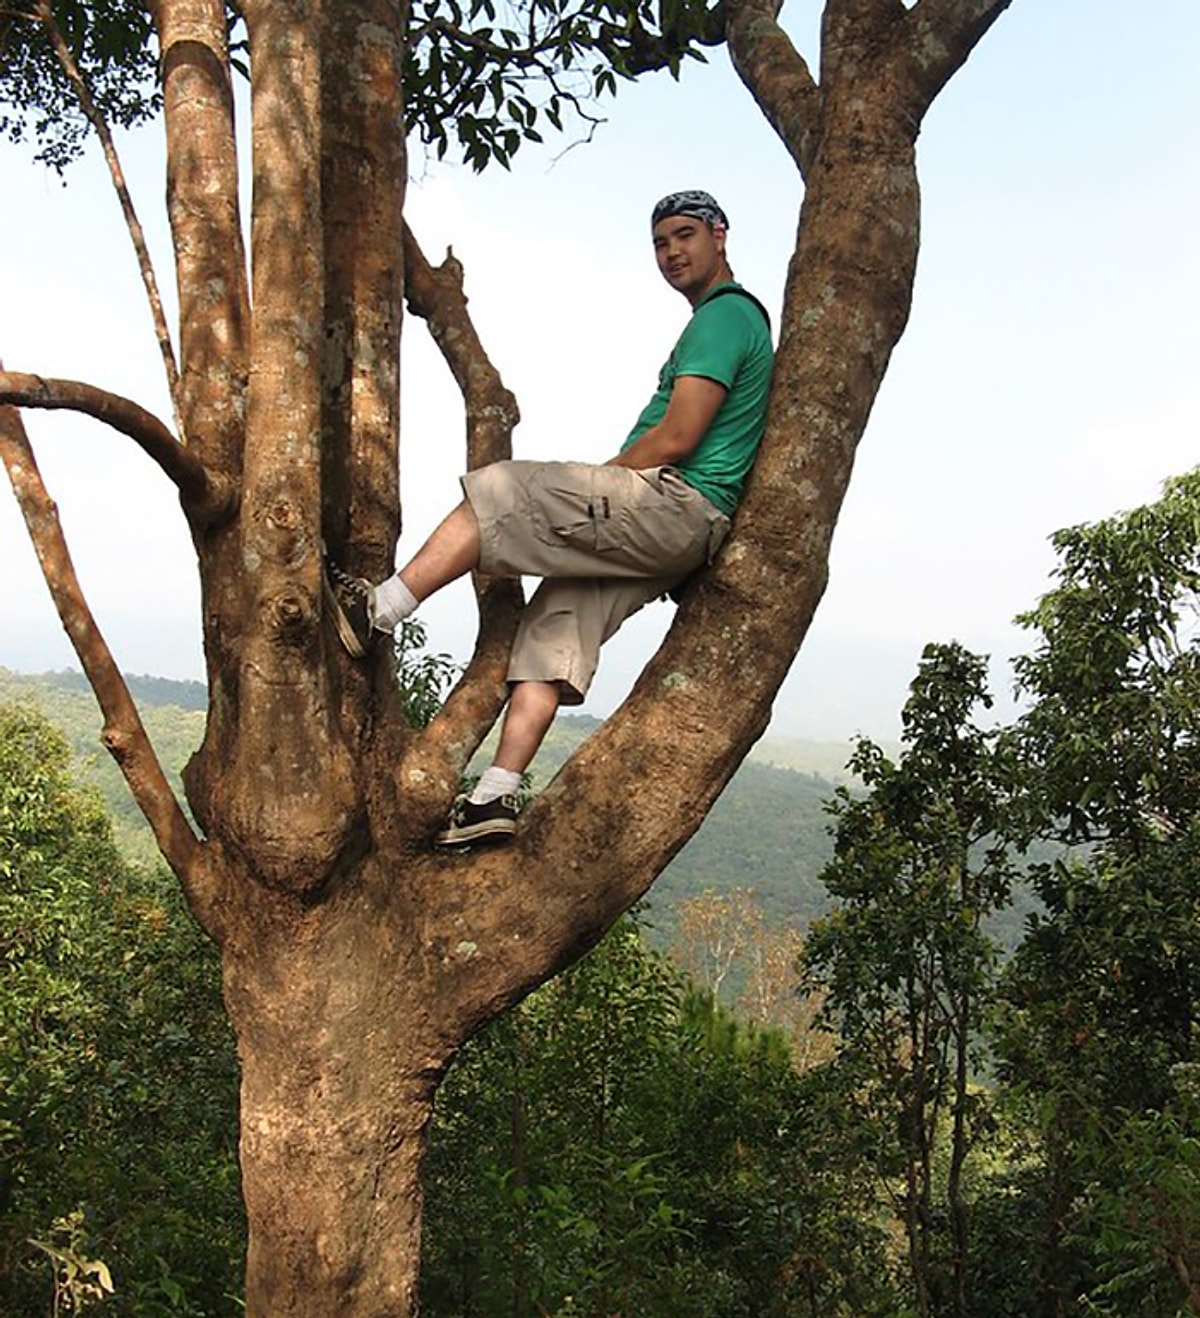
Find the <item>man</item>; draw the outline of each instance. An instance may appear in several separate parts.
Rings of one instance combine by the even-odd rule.
[[[360,658],[379,631],[390,633],[432,593],[469,571],[544,577],[522,617],[508,668],[509,700],[495,757],[469,797],[460,798],[435,844],[444,847],[507,840],[515,832],[519,784],[561,704],[581,704],[594,674],[600,647],[643,604],[670,591],[713,557],[723,542],[764,429],[772,358],[770,330],[762,305],[735,283],[726,255],[727,217],[711,195],[697,190],[669,194],[651,214],[654,249],[662,277],[689,300],[694,312],[659,375],[658,388],[617,455],[606,464],[504,461],[463,476],[464,498],[399,573],[375,587],[329,566],[325,586],[339,635],[351,654]]]

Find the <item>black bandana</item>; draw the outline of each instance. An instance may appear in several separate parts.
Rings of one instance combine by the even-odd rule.
[[[710,194],[701,190],[686,190],[665,196],[655,206],[652,213],[652,228],[665,218],[676,216],[686,216],[700,219],[711,228],[719,226],[727,230],[730,226],[724,211]]]

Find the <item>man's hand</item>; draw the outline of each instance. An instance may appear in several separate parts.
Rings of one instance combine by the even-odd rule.
[[[622,453],[611,459],[607,465],[619,465],[639,470],[676,463],[694,451],[710,427],[727,394],[726,387],[704,376],[683,375],[676,378],[665,415],[659,423],[646,431]]]

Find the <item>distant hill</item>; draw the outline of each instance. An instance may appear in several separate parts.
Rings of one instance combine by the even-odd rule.
[[[147,675],[125,674],[124,679],[134,700],[140,705],[171,706],[184,710],[204,712],[207,707],[207,686],[199,681],[180,681]],[[76,669],[66,669],[33,675],[28,679],[56,690],[83,694],[90,697],[91,689],[84,675]],[[0,676],[20,677],[0,668]]]
[[[834,783],[817,774],[750,760],[737,772],[703,825],[666,870],[651,893],[651,922],[665,931],[671,924],[670,909],[677,900],[708,890],[750,889],[757,893],[769,921],[805,922],[827,907],[826,893],[816,877],[832,850],[822,803],[834,793]],[[63,731],[84,774],[96,783],[112,813],[122,847],[141,860],[154,854],[149,834],[115,766],[99,744],[100,717],[89,688],[79,672],[21,675],[0,668],[0,702],[31,701]],[[182,797],[180,772],[204,736],[203,684],[132,675],[126,679],[142,711],[147,730],[169,776]],[[597,719],[566,714],[557,719],[533,768],[535,783],[543,786],[582,741],[601,724]],[[850,751],[823,746],[817,757],[827,764]],[[788,744],[787,755],[802,763],[805,743]]]
[[[770,924],[806,924],[829,907],[829,896],[817,877],[833,852],[826,806],[838,783],[847,781],[848,745],[764,738],[737,772],[702,825],[654,884],[648,903],[649,922],[659,940],[669,939],[676,902],[703,893],[747,889],[755,893]],[[101,718],[89,688],[77,671],[23,676],[0,667],[0,702],[32,702],[64,732],[81,772],[97,785],[110,811],[120,846],[132,858],[149,861],[157,855],[149,832],[113,762],[100,745]],[[204,725],[204,684],[130,675],[126,679],[141,709],[143,721],[167,773],[182,800],[181,770],[202,740]],[[556,720],[532,769],[535,787],[543,786],[582,742],[601,725],[597,718],[564,713]],[[1034,903],[1028,892],[1019,892],[1012,907],[991,923],[993,931],[1006,947],[1015,946]]]
[[[113,760],[101,745],[102,719],[92,693],[78,672],[21,675],[0,667],[0,703],[32,703],[65,735],[80,773],[97,786],[113,819],[115,835],[123,851],[133,859],[146,861],[158,856],[150,832]],[[203,738],[205,716],[201,709],[162,701],[167,694],[195,700],[194,688],[204,689],[201,683],[175,683],[159,678],[126,677],[138,704],[147,733],[176,792],[183,801],[181,771]]]

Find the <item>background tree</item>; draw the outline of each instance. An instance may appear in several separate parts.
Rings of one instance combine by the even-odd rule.
[[[926,647],[903,717],[904,756],[893,764],[874,743],[862,739],[851,762],[867,792],[865,798],[839,788],[835,858],[823,875],[839,905],[812,929],[802,957],[807,976],[826,993],[826,1009],[841,1035],[837,1064],[829,1069],[877,1142],[872,1157],[882,1185],[892,1194],[907,1237],[909,1270],[916,1313],[964,1316],[975,1311],[968,1290],[969,1243],[965,1164],[981,1123],[981,1098],[972,1088],[998,951],[983,922],[1008,900],[1014,869],[1000,837],[1012,777],[995,732],[984,732],[971,721],[976,708],[989,706],[985,661],[953,645]],[[939,1165],[944,1132],[949,1156],[944,1173]]]
[[[111,1311],[130,1315],[227,1314],[236,1291],[244,1229],[236,1196],[236,1062],[221,1008],[215,952],[184,912],[177,886],[168,873],[129,867],[113,846],[108,819],[93,795],[72,781],[64,742],[42,718],[14,707],[0,706],[0,1167],[0,1310],[10,1314],[48,1312],[49,1266],[30,1239],[65,1244],[51,1231],[56,1220],[78,1216],[74,1245],[108,1265],[118,1287]]]
[[[425,844],[502,700],[502,666],[519,604],[511,583],[482,589],[480,642],[462,681],[427,730],[407,726],[387,656],[351,665],[322,618],[319,552],[324,541],[349,569],[377,579],[391,568],[400,521],[398,343],[404,303],[428,323],[464,390],[471,466],[508,454],[515,407],[470,328],[456,263],[430,268],[403,222],[407,113],[425,82],[402,92],[419,36],[406,11],[382,0],[352,6],[243,0],[251,97],[250,265],[242,244],[227,15],[221,0],[157,0],[151,7],[167,139],[167,185],[179,294],[177,434],[139,408],[92,385],[0,373],[0,404],[84,409],[131,436],[177,485],[197,554],[210,702],[205,741],[185,776],[190,819],[172,793],[82,595],[17,412],[2,411],[2,453],[57,605],[106,716],[105,736],[201,924],[221,946],[224,991],[242,1062],[240,1164],[249,1225],[246,1303],[251,1316],[407,1314],[415,1304],[424,1138],[436,1085],[463,1040],[597,941],[693,831],[761,729],[824,588],[830,539],[870,409],[908,315],[918,243],[919,202],[914,145],[925,112],[1009,0],[827,0],[818,80],[762,0],[649,11],[583,10],[584,44],[607,58],[598,78],[676,62],[690,39],[715,29],[807,184],[796,251],[788,276],[768,431],[729,551],[690,598],[621,710],[576,754],[526,814],[516,844],[502,855],[433,857]],[[431,38],[448,32],[468,62],[484,49],[506,71],[522,62],[452,6],[416,16]],[[445,108],[469,157],[511,155],[510,126],[479,138],[450,81]],[[28,5],[4,39],[38,43],[58,10]],[[541,6],[528,8],[516,39],[527,53],[539,44]],[[472,80],[509,106],[504,72]],[[30,62],[5,60],[8,86]]]
[[[782,1035],[731,1015],[642,943],[636,922],[626,918],[587,957],[464,1047],[438,1097],[427,1177],[427,1246],[422,1309],[433,1316],[644,1313],[709,1318],[749,1314],[864,1317],[894,1312],[886,1280],[883,1231],[861,1214],[862,1177],[837,1129],[837,1097],[801,1075]]]
[[[779,1029],[787,1036],[795,1065],[803,1068],[827,1057],[834,1041],[818,1021],[822,1004],[821,995],[799,992],[795,967],[804,947],[804,935],[795,923],[770,923],[757,896],[749,890],[737,888],[718,894],[708,889],[694,897],[681,898],[676,904],[669,948],[672,957],[714,1006],[718,1003],[759,1027]]]
[[[1039,645],[1017,668],[1032,707],[1013,732],[1029,783],[1027,830],[1085,846],[1063,859],[1036,865],[1030,874],[1043,906],[1006,977],[1007,1010],[1000,1040],[1003,1077],[1026,1100],[1037,1123],[1044,1163],[1041,1312],[1055,1315],[1079,1292],[1098,1288],[1097,1302],[1112,1300],[1129,1317],[1171,1312],[1187,1299],[1196,1306],[1194,1251],[1187,1242],[1188,1196],[1195,1188],[1195,1140],[1200,1137],[1193,1091],[1200,1015],[1200,670],[1196,607],[1200,573],[1200,472],[1169,481],[1161,501],[1108,520],[1059,532],[1057,583],[1024,619]]]

